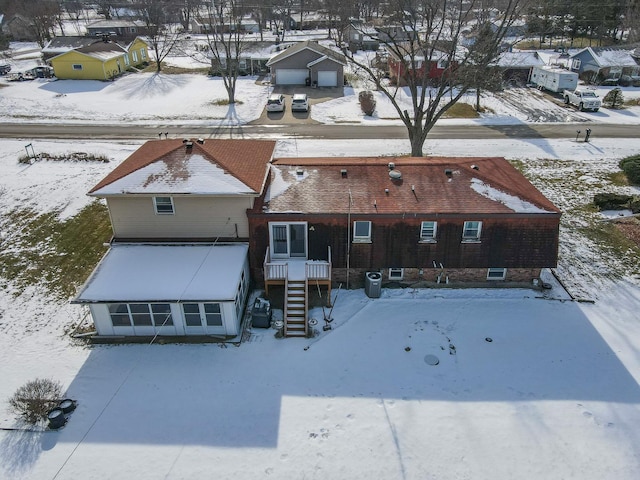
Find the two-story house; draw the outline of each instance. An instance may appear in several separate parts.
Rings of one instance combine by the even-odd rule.
[[[229,338],[238,336],[250,282],[248,256],[249,227],[246,212],[263,192],[275,146],[274,141],[232,140],[185,141],[168,139],[147,142],[89,191],[89,195],[106,200],[113,229],[111,246],[74,301],[89,306],[99,336],[205,335]]]
[[[540,277],[541,269],[557,266],[560,211],[504,158],[377,157],[331,158],[273,158],[275,142],[251,140],[148,141],[90,191],[89,195],[106,199],[114,231],[110,249],[81,290],[74,302],[89,305],[99,336],[202,335],[233,337],[239,334],[250,279],[271,299],[284,301],[284,335],[301,336],[308,334],[307,308],[310,291],[324,290],[330,299],[332,284],[348,288],[361,287],[368,273],[377,272],[383,281],[426,286],[507,284],[529,286]]]

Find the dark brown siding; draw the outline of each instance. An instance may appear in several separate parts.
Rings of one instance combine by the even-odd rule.
[[[391,267],[406,268],[433,268],[434,262],[448,269],[485,269],[491,267],[515,269],[547,268],[557,266],[559,225],[560,215],[551,214],[527,215],[515,214],[511,216],[499,215],[487,218],[453,216],[433,218],[404,218],[396,216],[360,217],[352,216],[350,222],[357,220],[370,220],[372,224],[372,243],[350,243],[349,266],[354,269],[377,270]],[[249,214],[250,236],[250,261],[253,272],[261,268],[269,242],[268,221],[308,221],[308,250],[310,259],[327,259],[327,246],[331,246],[333,268],[344,268],[347,263],[348,216],[331,216],[280,214]],[[481,242],[464,244],[461,240],[464,221],[482,220]],[[419,243],[420,224],[424,220],[437,220],[437,243]]]

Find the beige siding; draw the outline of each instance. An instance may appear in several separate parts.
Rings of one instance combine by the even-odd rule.
[[[218,237],[229,238],[248,238],[248,222],[245,209],[252,208],[254,197],[231,198],[227,197],[173,196],[174,215],[159,215],[155,213],[152,197],[127,197],[111,197],[107,199],[115,237],[120,238],[214,238]]]

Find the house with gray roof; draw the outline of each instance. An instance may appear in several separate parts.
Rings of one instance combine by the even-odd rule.
[[[346,64],[346,58],[343,54],[312,41],[307,40],[293,45],[278,53],[266,63],[271,72],[272,82],[277,85],[308,85],[320,87],[340,87],[344,85],[344,68]]]

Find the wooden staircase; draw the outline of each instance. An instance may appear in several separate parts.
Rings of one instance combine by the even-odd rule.
[[[287,280],[285,284],[284,327],[284,337],[306,337],[308,333],[307,310],[308,302],[307,280]]]

